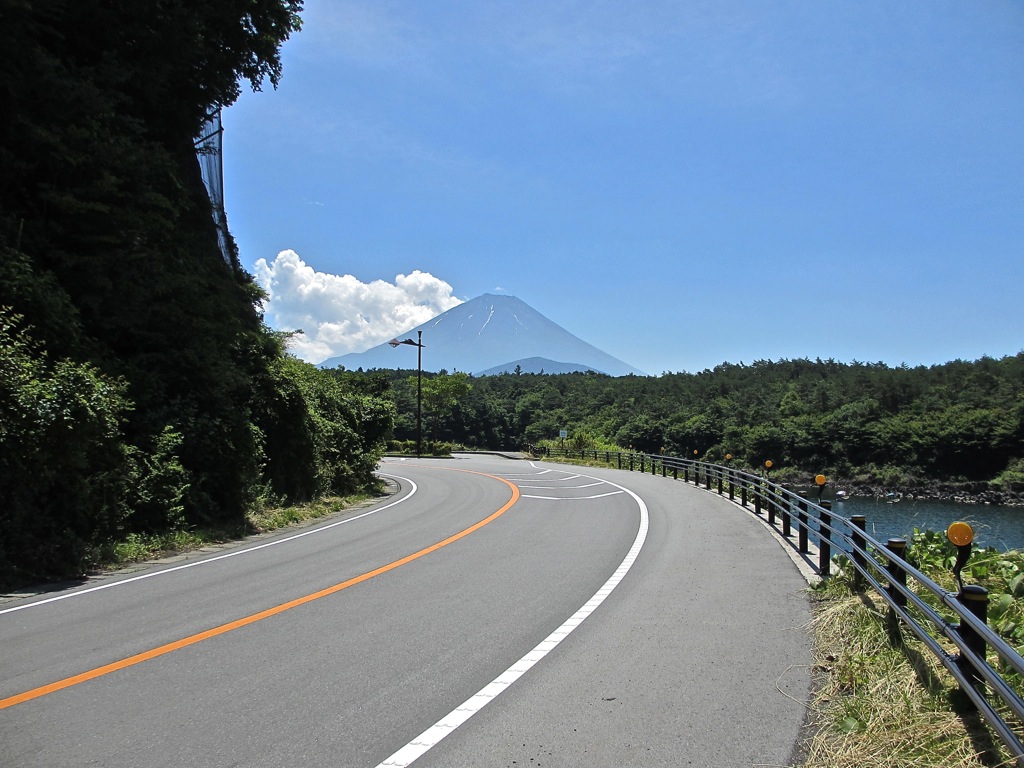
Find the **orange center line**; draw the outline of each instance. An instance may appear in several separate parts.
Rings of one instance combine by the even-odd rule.
[[[457,541],[480,529],[508,511],[520,498],[519,489],[512,482],[496,476],[465,470],[457,470],[492,478],[507,485],[513,491],[510,499],[495,512],[471,526],[441,541],[402,558],[332,586],[251,615],[143,652],[109,664],[0,700],[0,710],[14,706],[141,663],[249,625],[319,599],[336,593],[407,564]]]

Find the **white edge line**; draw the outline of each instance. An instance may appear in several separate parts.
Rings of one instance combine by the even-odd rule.
[[[649,525],[649,514],[645,503],[636,493],[613,482],[605,481],[632,496],[640,508],[640,526],[632,546],[614,573],[589,601],[544,640],[476,694],[378,765],[376,768],[406,768],[446,737],[514,683],[567,637],[607,598],[628,572],[637,558],[646,538]]]
[[[0,610],[1,615],[39,606],[159,576],[215,562],[232,557],[247,554],[312,535],[349,523],[395,506],[411,498],[418,490],[416,483],[408,478],[386,473],[377,473],[384,476],[406,481],[411,484],[411,491],[401,498],[384,505],[352,517],[248,548],[236,550],[212,557],[116,581],[111,582]]]

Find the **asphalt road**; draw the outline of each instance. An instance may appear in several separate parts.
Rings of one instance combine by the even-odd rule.
[[[400,485],[399,493],[366,509],[236,546],[91,580],[70,590],[0,601],[0,766],[352,766],[740,766],[787,765],[799,735],[809,681],[806,583],[779,546],[753,516],[717,496],[670,479],[618,471],[480,457],[436,461],[385,461],[380,470]]]

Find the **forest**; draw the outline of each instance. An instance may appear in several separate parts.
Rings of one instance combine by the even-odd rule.
[[[437,380],[460,380],[459,395],[441,399],[443,419],[436,418],[433,401],[424,395],[424,436],[469,448],[518,449],[531,444],[559,445],[560,430],[568,431],[567,448],[629,450],[700,458],[721,463],[729,453],[735,462],[754,469],[770,459],[777,468],[886,482],[983,482],[1013,489],[1024,483],[1024,354],[915,367],[800,359],[722,365],[696,373],[668,373],[658,377],[610,377],[593,373],[550,375],[512,373],[476,378],[461,374],[425,374],[424,391],[438,389]],[[412,440],[416,405],[415,376],[408,371],[338,372],[334,375],[375,392],[391,391],[397,408],[396,439]]]
[[[241,265],[233,241],[223,253],[194,143],[209,114],[234,102],[243,86],[276,86],[282,76],[279,46],[301,27],[299,0],[52,0],[46,3],[0,0],[0,478],[0,584],[67,577],[88,571],[102,545],[139,532],[241,524],[251,508],[375,487],[374,470],[393,422],[392,401],[364,394],[286,353],[287,337],[266,327],[261,310],[262,292]]]

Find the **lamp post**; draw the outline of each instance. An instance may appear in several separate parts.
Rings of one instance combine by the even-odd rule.
[[[402,344],[417,347],[417,454],[417,458],[421,458],[422,438],[422,423],[421,419],[422,409],[422,349],[424,345],[422,343],[422,330],[417,331],[417,341],[414,341],[410,338],[400,341],[395,338],[388,342],[393,349]]]

